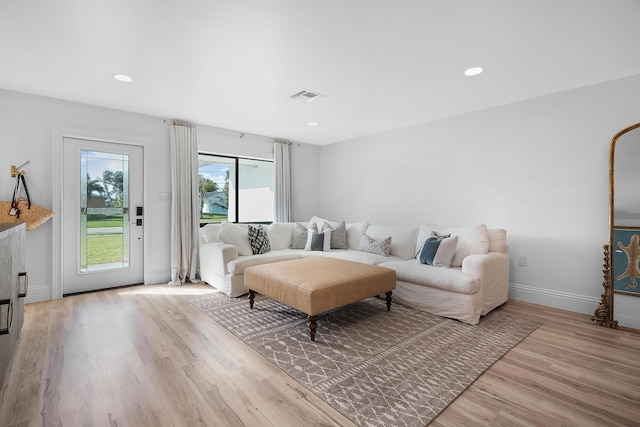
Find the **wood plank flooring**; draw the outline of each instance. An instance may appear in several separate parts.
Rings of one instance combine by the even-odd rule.
[[[126,288],[73,296],[59,300],[26,305],[25,323],[17,350],[0,393],[0,426],[318,426],[355,426],[349,420],[282,372],[188,302],[187,295],[214,292],[208,285],[188,285],[177,287],[156,285]],[[436,426],[529,425],[552,426],[640,426],[640,336],[629,331],[611,330],[594,326],[588,316],[516,301],[510,301],[499,309],[545,323],[488,370],[430,425]]]

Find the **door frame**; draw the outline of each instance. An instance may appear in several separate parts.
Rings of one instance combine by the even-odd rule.
[[[52,209],[54,213],[52,220],[53,231],[52,240],[52,299],[58,299],[63,297],[63,240],[62,235],[63,213],[62,205],[63,197],[63,144],[64,138],[72,138],[90,140],[109,143],[141,146],[143,150],[143,206],[145,206],[145,215],[143,223],[143,276],[144,284],[148,283],[151,263],[147,237],[150,233],[149,211],[147,207],[149,200],[147,187],[149,180],[148,173],[149,169],[149,155],[148,150],[151,140],[148,138],[81,129],[63,128],[54,128],[52,166],[53,173],[52,186]]]

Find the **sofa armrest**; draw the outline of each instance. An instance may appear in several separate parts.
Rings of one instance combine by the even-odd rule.
[[[494,252],[486,254],[476,254],[468,256],[463,260],[462,267],[462,271],[480,278],[481,285],[480,290],[482,302],[482,315],[485,315],[493,309],[507,301],[508,297],[509,281],[509,257],[505,254]]]
[[[210,243],[205,243],[200,245],[199,252],[200,265],[202,269],[204,265],[207,270],[223,277],[228,273],[228,267],[229,262],[238,258],[238,252],[235,246],[229,244],[214,242]]]

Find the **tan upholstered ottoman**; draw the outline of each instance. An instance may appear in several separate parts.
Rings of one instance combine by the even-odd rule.
[[[303,312],[308,315],[311,340],[315,340],[317,315],[382,293],[386,293],[387,310],[390,310],[392,290],[396,288],[396,276],[394,270],[345,260],[319,256],[249,267],[244,272],[245,285],[249,290],[250,308],[253,308],[255,295],[257,292]]]

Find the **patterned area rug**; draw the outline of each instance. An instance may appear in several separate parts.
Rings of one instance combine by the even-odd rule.
[[[360,426],[424,426],[430,422],[497,360],[538,327],[538,323],[507,314],[497,310],[482,318],[480,324],[473,326],[421,312],[395,303],[387,313],[385,302],[375,297],[319,316],[316,342],[310,341],[308,323],[305,314],[259,295],[252,311],[246,298],[231,299],[219,293],[190,298],[192,303],[307,388]]]

